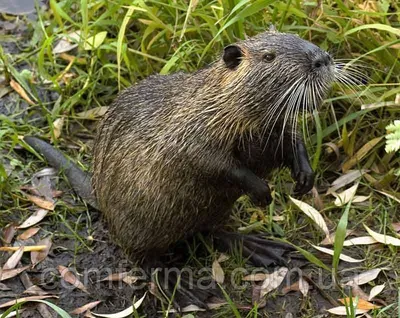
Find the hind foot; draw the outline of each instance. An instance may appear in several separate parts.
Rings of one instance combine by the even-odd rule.
[[[287,261],[284,257],[284,254],[295,250],[291,245],[271,240],[267,240],[261,234],[241,234],[224,232],[214,235],[216,242],[217,247],[227,251],[231,250],[236,247],[241,247],[243,256],[249,259],[253,266],[266,267],[272,264],[275,264],[283,266],[287,266]]]

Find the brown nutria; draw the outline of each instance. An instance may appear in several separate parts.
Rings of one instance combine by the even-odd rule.
[[[228,220],[234,202],[243,194],[249,194],[256,204],[266,206],[271,199],[269,186],[264,180],[274,168],[289,167],[295,180],[297,193],[306,193],[312,188],[314,179],[304,144],[296,129],[296,117],[300,111],[317,107],[321,103],[334,79],[335,67],[330,55],[311,43],[291,34],[269,31],[225,47],[220,59],[210,66],[190,74],[182,72],[164,76],[158,75],[152,76],[123,91],[109,108],[99,127],[94,145],[93,192],[88,181],[90,177],[84,174],[49,145],[34,137],[26,137],[25,141],[35,149],[43,153],[53,166],[62,167],[77,192],[104,214],[114,239],[134,260],[165,251],[171,244],[198,231],[212,231]]]

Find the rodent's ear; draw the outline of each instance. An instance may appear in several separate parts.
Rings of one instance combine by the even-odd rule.
[[[237,67],[240,63],[243,55],[242,51],[240,47],[236,45],[230,45],[226,47],[225,46],[223,57],[223,59],[226,65],[229,69],[233,69]]]

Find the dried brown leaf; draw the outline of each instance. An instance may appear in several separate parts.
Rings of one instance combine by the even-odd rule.
[[[35,104],[30,98],[25,91],[20,85],[20,84],[12,79],[11,78],[10,85],[27,103],[31,105],[35,105]]]
[[[385,287],[385,282],[384,284],[375,286],[371,289],[370,294],[368,298],[369,302],[370,301],[382,292]]]
[[[38,264],[40,262],[44,260],[47,256],[52,246],[51,237],[46,237],[38,242],[39,245],[40,243],[43,247],[44,246],[46,247],[40,251],[35,251],[31,252],[31,261],[33,265],[34,266]]]
[[[87,311],[88,310],[90,310],[97,306],[102,301],[93,301],[95,302],[91,302],[87,304],[85,304],[85,305],[75,309],[73,311],[69,312],[74,315],[78,315],[83,313]]]
[[[327,194],[329,194],[357,180],[358,179],[367,172],[369,171],[365,169],[360,169],[362,170],[351,170],[347,172],[343,175],[338,178],[333,182],[332,183],[330,188],[328,189]]]
[[[353,297],[352,300],[353,304],[357,303],[357,309],[365,310],[369,310],[376,309],[380,308],[382,306],[375,305],[363,299],[358,299],[355,297]],[[350,304],[350,298],[346,298],[342,299],[339,299],[339,301],[345,305],[348,304],[346,305]]]
[[[67,282],[79,289],[87,293],[88,293],[87,289],[86,288],[78,279],[74,274],[74,273],[67,268],[67,267],[60,265],[56,267],[60,273],[62,278]]]
[[[25,197],[30,201],[32,202],[41,208],[44,209],[53,211],[55,206],[54,200],[53,202],[36,196],[30,195],[25,193]]]
[[[54,137],[57,141],[61,135],[62,130],[64,123],[65,117],[64,115],[56,119],[53,123],[53,131]]]
[[[13,269],[17,266],[23,255],[24,250],[22,245],[18,250],[14,252],[4,265],[3,268],[3,270]]]
[[[129,272],[123,272],[119,273],[115,273],[111,274],[104,278],[98,281],[122,281],[124,277],[128,276]]]
[[[344,306],[339,306],[326,310],[330,313],[336,315],[343,316],[347,316],[347,314],[348,308]],[[356,309],[355,312],[355,314],[363,314],[368,312],[369,310]]]
[[[3,239],[6,244],[10,244],[16,232],[17,226],[16,224],[9,224],[4,228],[3,233]]]
[[[0,269],[0,281],[3,281],[16,276],[27,269],[30,268],[30,265],[29,265],[22,267],[13,269],[5,270]]]
[[[348,283],[346,283],[346,285],[350,285],[355,284],[360,286],[376,279],[379,274],[383,269],[384,268],[376,268],[361,273],[354,276],[350,278]]]
[[[37,285],[33,285],[31,286],[22,293],[27,294],[40,296],[52,294],[49,292],[45,291],[38,286]]]
[[[361,262],[364,260],[362,259],[355,259],[342,253],[341,252],[340,257],[339,255],[340,260],[352,263]],[[330,249],[317,246],[311,244],[314,248],[322,252],[333,256],[334,255],[334,251]]]
[[[267,277],[263,282],[261,286],[260,297],[261,298],[262,298],[267,294],[273,290],[279,287],[284,279],[288,271],[288,268],[284,267],[282,267],[270,274],[269,273]]]
[[[134,284],[138,281],[139,277],[137,276],[126,276],[121,280],[124,282],[129,285],[133,285]]]
[[[242,280],[245,281],[264,281],[267,277],[270,274],[261,273],[257,273],[255,274],[251,274],[243,277]]]
[[[345,172],[352,168],[354,166],[366,156],[383,138],[384,137],[378,137],[369,141],[360,148],[355,155],[345,162],[342,166],[342,171]]]
[[[39,227],[33,227],[28,229],[21,234],[17,236],[17,239],[22,240],[26,240],[30,238],[36,234],[40,229]]]
[[[287,286],[282,289],[282,293],[285,294],[291,291],[299,291],[305,296],[308,294],[310,287],[308,282],[301,277],[298,281],[289,286]]]
[[[49,211],[45,209],[40,209],[36,211],[21,224],[18,228],[19,229],[27,228],[34,225],[38,223],[47,215]]]
[[[372,230],[367,226],[364,223],[364,226],[369,234],[376,240],[381,243],[387,245],[400,246],[400,239],[388,235],[384,235],[376,232]]]
[[[212,265],[212,276],[214,280],[218,283],[222,284],[224,281],[224,272],[221,266],[217,260],[214,260],[213,264]]]

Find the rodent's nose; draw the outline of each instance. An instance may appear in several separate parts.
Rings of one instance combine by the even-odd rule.
[[[318,69],[324,66],[328,66],[332,64],[333,62],[332,58],[331,57],[328,53],[324,52],[321,52],[323,53],[317,55],[313,61],[312,63],[312,67],[315,69]]]

